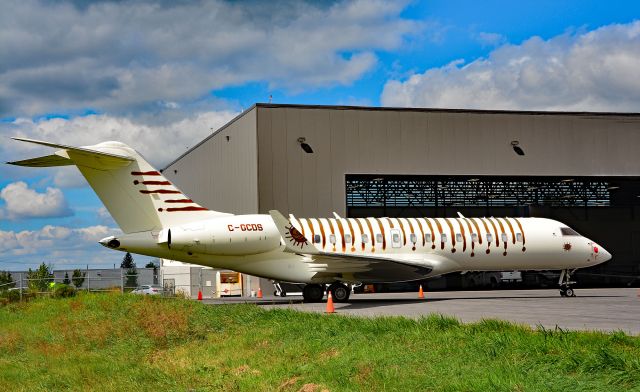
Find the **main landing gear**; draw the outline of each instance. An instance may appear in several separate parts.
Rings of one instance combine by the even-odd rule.
[[[328,289],[331,293],[334,301],[339,303],[348,301],[350,296],[351,291],[351,287],[339,282],[337,282],[330,285]]]
[[[570,276],[575,270],[575,269],[571,271],[567,269],[561,271],[559,282],[560,288],[560,295],[563,297],[575,297],[574,289],[570,287],[577,282],[571,280]]]
[[[325,293],[325,286],[318,284],[306,284],[303,290],[303,294],[304,302],[321,302]],[[337,282],[330,285],[327,290],[331,292],[334,302],[347,302],[350,296],[351,290],[349,286],[339,282]]]
[[[303,294],[304,302],[321,302],[323,298],[325,289],[324,290],[324,285],[316,284],[307,284],[303,289]]]

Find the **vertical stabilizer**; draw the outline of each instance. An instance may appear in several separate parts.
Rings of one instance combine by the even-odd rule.
[[[154,230],[158,230],[200,220],[209,219],[229,214],[209,210],[192,200],[169,181],[132,148],[120,142],[107,142],[85,147],[73,147],[25,139],[18,140],[60,148],[54,155],[59,158],[54,159],[50,156],[8,163],[23,166],[42,167],[44,162],[49,166],[58,166],[72,164],[76,166],[89,183],[121,229],[126,233]]]

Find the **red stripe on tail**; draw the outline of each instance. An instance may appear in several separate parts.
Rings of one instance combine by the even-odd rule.
[[[188,207],[172,208],[167,208],[166,211],[169,212],[191,211],[208,211],[208,209],[203,207],[189,206]]]
[[[181,194],[181,192],[176,190],[169,190],[163,189],[160,189],[156,190],[141,190],[138,192],[145,194],[150,194],[154,193],[163,194]]]

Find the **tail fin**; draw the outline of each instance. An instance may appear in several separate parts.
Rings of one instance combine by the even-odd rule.
[[[111,141],[84,147],[74,147],[22,138],[13,139],[60,149],[52,155],[7,163],[15,165],[34,167],[45,167],[71,165],[76,165],[101,200],[116,222],[125,233],[129,233],[167,228],[186,223],[230,214],[212,211],[197,204],[172,184],[137,152],[125,144]]]

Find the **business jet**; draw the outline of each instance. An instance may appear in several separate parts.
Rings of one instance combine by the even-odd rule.
[[[209,210],[190,198],[169,181],[132,148],[120,142],[109,141],[91,146],[76,147],[16,137],[15,140],[47,146],[58,149],[51,155],[7,163],[20,166],[39,167],[75,165],[90,184],[124,234],[101,239],[99,243],[111,249],[236,271],[281,282],[306,283],[302,295],[307,302],[321,301],[328,290],[336,302],[347,302],[351,291],[349,285],[361,283],[383,283],[420,280],[453,272],[521,270],[560,270],[560,294],[565,297],[575,296],[571,274],[578,269],[592,266],[609,260],[612,256],[603,248],[559,221],[540,218],[467,218],[460,214],[451,218],[344,218],[334,213],[334,218],[299,219],[291,215],[287,218],[274,209],[265,214],[236,215]]]

